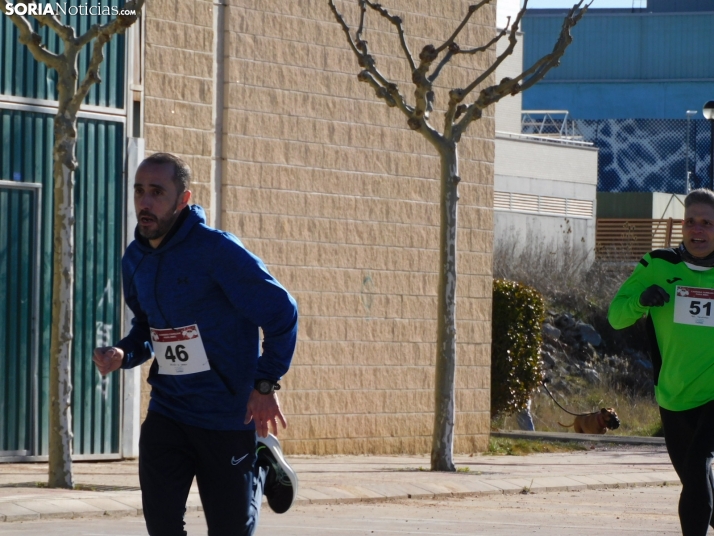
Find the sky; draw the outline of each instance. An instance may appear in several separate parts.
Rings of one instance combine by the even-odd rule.
[[[647,0],[594,0],[591,8],[645,8],[647,4]],[[572,0],[529,0],[528,5],[529,8],[571,8],[575,2]]]

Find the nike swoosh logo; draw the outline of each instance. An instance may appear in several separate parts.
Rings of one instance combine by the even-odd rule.
[[[674,278],[666,280],[668,284],[672,284],[677,281],[681,281],[681,278],[677,277]]]
[[[236,460],[235,457],[232,457],[231,462],[232,465],[237,465],[249,455],[247,454]]]

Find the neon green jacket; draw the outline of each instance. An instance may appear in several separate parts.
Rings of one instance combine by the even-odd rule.
[[[681,411],[700,406],[714,399],[714,299],[714,294],[707,289],[714,289],[714,269],[694,269],[684,262],[677,249],[659,249],[646,254],[615,296],[609,308],[608,319],[613,328],[620,329],[630,326],[647,314],[647,328],[651,341],[651,356],[654,368],[655,395],[659,406],[672,411]],[[670,301],[663,306],[650,308],[640,305],[639,300],[642,291],[654,284],[659,285],[670,295]]]

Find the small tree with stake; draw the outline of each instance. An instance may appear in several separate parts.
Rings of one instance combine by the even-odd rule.
[[[440,158],[441,169],[440,220],[440,252],[438,292],[435,415],[431,459],[431,470],[453,471],[453,439],[455,415],[456,321],[456,252],[458,184],[460,180],[458,169],[458,143],[470,124],[482,117],[484,109],[508,95],[515,95],[529,88],[542,79],[551,68],[557,67],[566,49],[572,41],[571,31],[590,6],[580,0],[565,16],[560,34],[552,51],[514,78],[505,78],[495,85],[481,87],[513,51],[517,42],[517,33],[526,10],[527,0],[513,22],[482,46],[474,48],[461,48],[456,39],[474,14],[493,0],[485,0],[470,6],[462,21],[447,40],[438,46],[426,45],[415,60],[408,45],[401,17],[392,14],[383,6],[370,0],[357,0],[360,14],[357,29],[354,35],[333,0],[328,0],[333,13],[342,28],[362,70],[358,75],[358,80],[369,84],[388,106],[398,108],[406,117],[408,127],[422,134],[435,148]],[[396,28],[402,49],[410,68],[414,87],[414,103],[409,103],[396,83],[386,78],[380,71],[364,37],[366,12],[370,9],[386,19]],[[486,52],[506,35],[509,43],[505,50],[479,75],[462,87],[449,90],[442,132],[437,131],[428,121],[436,99],[433,86],[445,66],[457,55],[474,55]]]
[[[52,323],[50,358],[50,420],[49,443],[49,487],[73,488],[71,448],[72,435],[70,403],[72,390],[71,377],[71,357],[73,333],[74,243],[74,174],[78,166],[76,159],[77,131],[77,114],[92,85],[101,82],[99,71],[104,58],[103,47],[117,34],[122,33],[138,19],[145,0],[130,0],[121,9],[123,14],[103,25],[95,25],[78,37],[73,27],[62,23],[56,15],[47,13],[47,5],[25,0],[16,0],[13,5],[8,3],[3,11],[18,29],[20,43],[27,47],[35,59],[57,72],[58,109],[54,119],[53,174],[54,193]],[[58,35],[63,44],[63,52],[55,53],[48,50],[28,18],[17,11],[24,13],[41,13],[32,15],[39,25],[48,27]],[[81,78],[78,70],[78,56],[83,49],[91,46],[90,64]],[[20,4],[34,9],[16,9]]]

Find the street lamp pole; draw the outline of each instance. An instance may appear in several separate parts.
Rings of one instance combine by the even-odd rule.
[[[685,194],[688,194],[690,191],[690,177],[691,173],[689,169],[690,141],[690,125],[692,117],[697,114],[697,110],[687,110],[686,113],[687,122],[686,127],[687,130],[686,135],[685,160],[685,179],[686,183],[685,190]]]
[[[714,101],[708,101],[703,108],[703,114],[706,119],[710,122],[711,130],[710,141],[711,145],[710,156],[710,189],[714,190]]]

